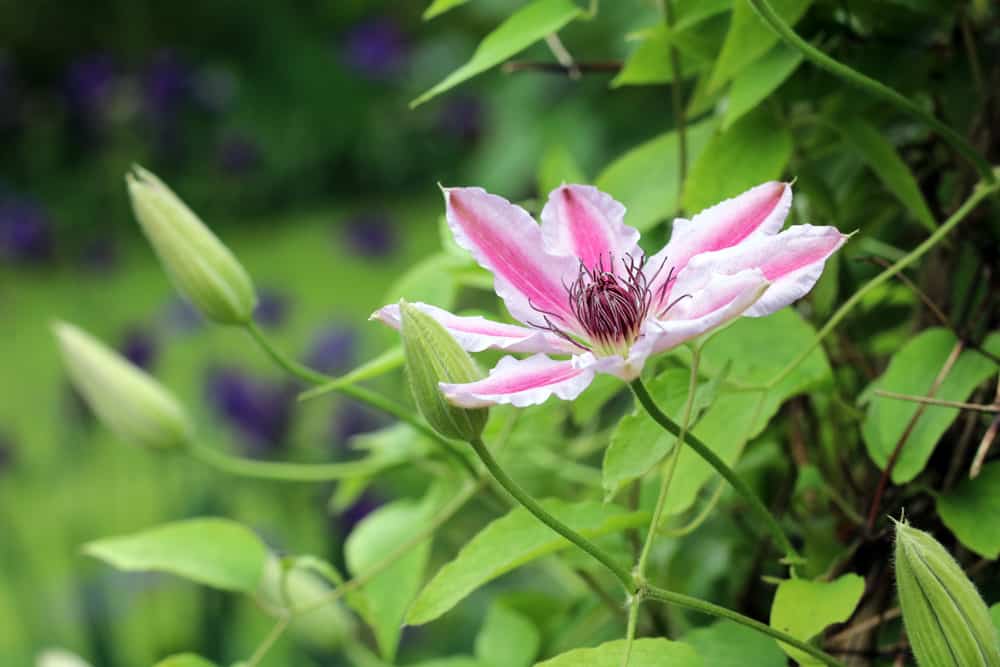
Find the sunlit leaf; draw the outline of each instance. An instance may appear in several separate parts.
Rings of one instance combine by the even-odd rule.
[[[660,638],[644,638],[634,640],[629,663],[630,667],[663,667],[667,665],[671,667],[715,667],[704,662],[690,645]],[[621,667],[626,644],[626,640],[614,640],[592,648],[582,648],[569,651],[544,662],[537,663],[536,667]]]
[[[225,590],[253,593],[261,580],[267,553],[265,546],[253,532],[236,522],[215,518],[205,518],[175,522],[130,535],[101,539],[84,545],[85,553],[100,559],[121,570],[167,572],[206,585]]]
[[[408,612],[407,623],[414,625],[424,624],[438,618],[476,589],[494,579],[535,559],[568,547],[570,543],[524,509],[519,507],[489,524],[467,543],[453,560],[444,566],[422,591]],[[645,512],[630,512],[616,506],[592,502],[568,503],[554,498],[543,502],[544,507],[574,530],[590,537],[623,530],[649,520]]]
[[[683,32],[668,29],[663,23],[645,31],[641,41],[625,62],[621,70],[610,83],[612,88],[617,88],[622,86],[673,83],[675,76],[672,60],[669,55],[671,47],[677,49],[681,79],[685,79],[709,66],[711,61],[699,56],[697,45],[692,49],[682,49]],[[702,34],[700,27],[690,30],[694,34]]]
[[[675,15],[675,29],[687,29],[707,19],[729,10],[733,4],[733,0],[677,0],[674,7]]]
[[[458,6],[465,4],[469,0],[435,0],[427,7],[422,16],[423,20],[430,20]]]
[[[784,82],[788,79],[802,61],[802,53],[780,42],[764,56],[747,67],[734,81],[730,90],[728,104],[722,124],[724,130],[729,128],[735,122],[754,109]]]
[[[956,536],[963,545],[980,555],[994,561],[1000,554],[1000,521],[984,521],[984,517],[1000,517],[1000,461],[995,461],[984,466],[975,479],[965,479],[952,491],[937,497],[937,509],[944,523]]]
[[[571,0],[535,0],[514,13],[492,32],[484,38],[469,61],[411,103],[411,107],[417,106],[475,76],[503,62],[549,34],[556,32],[578,16],[582,10]]]
[[[753,667],[786,667],[787,659],[774,640],[752,629],[729,620],[720,620],[706,627],[698,628],[689,632],[682,637],[682,641],[693,646],[707,667],[747,667],[747,656],[753,656]]]
[[[530,667],[533,663],[540,647],[541,637],[540,632],[531,620],[502,602],[497,602],[490,607],[482,628],[475,641],[475,654],[479,660],[494,667]]]
[[[857,607],[865,588],[864,579],[856,574],[846,574],[833,581],[812,581],[801,579],[785,580],[779,586],[771,607],[770,625],[806,642],[819,634],[829,625],[846,621]],[[781,644],[787,654],[802,665],[822,664],[801,651]]]

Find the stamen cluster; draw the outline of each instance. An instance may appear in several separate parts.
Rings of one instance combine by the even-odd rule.
[[[652,294],[643,270],[645,259],[636,260],[629,255],[622,258],[623,276],[614,272],[614,258],[609,255],[609,266],[606,270],[602,258],[594,268],[588,268],[581,263],[578,278],[567,287],[570,307],[597,351],[608,353],[625,351],[638,337],[652,301]]]

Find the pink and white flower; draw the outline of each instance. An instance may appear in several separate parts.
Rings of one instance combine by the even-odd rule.
[[[465,384],[441,384],[441,390],[451,403],[468,408],[508,403],[519,407],[541,403],[553,395],[565,400],[575,399],[600,371],[628,380],[638,377],[647,359],[744,316],[758,317],[772,313],[807,294],[819,278],[825,262],[848,238],[834,227],[799,225],[780,231],[792,202],[791,184],[769,181],[686,219],[675,219],[670,242],[648,259],[638,245],[639,232],[624,223],[625,206],[590,185],[563,185],[551,193],[538,225],[526,211],[500,197],[474,187],[444,189],[448,223],[457,243],[494,275],[496,291],[512,315],[526,326],[494,322],[481,317],[458,316],[429,304],[415,304],[442,324],[466,350],[475,352],[491,348],[534,355],[522,360],[506,355],[484,380]],[[388,304],[371,317],[398,329],[399,306]]]

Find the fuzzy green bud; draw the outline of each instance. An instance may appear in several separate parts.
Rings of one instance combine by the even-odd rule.
[[[181,199],[152,173],[137,166],[125,177],[134,212],[144,233],[177,289],[191,300],[206,317],[221,324],[245,324],[250,321],[256,304],[256,294],[249,275],[231,252]]]
[[[401,330],[406,367],[412,393],[418,409],[430,425],[439,433],[447,437],[469,441],[478,439],[481,435],[488,417],[488,408],[467,409],[450,404],[440,390],[440,383],[468,383],[481,379],[481,373],[466,351],[462,349],[445,328],[430,316],[405,301],[400,301]]]
[[[918,662],[923,667],[995,667],[1000,665],[1000,641],[986,604],[953,557],[928,533],[915,529],[901,521],[896,523],[895,568],[900,604],[909,639]]]
[[[142,446],[154,448],[168,448],[185,444],[190,437],[191,427],[186,413],[177,401],[153,378],[77,327],[67,323],[57,322],[53,326],[63,360],[73,384],[99,419],[121,438]]]

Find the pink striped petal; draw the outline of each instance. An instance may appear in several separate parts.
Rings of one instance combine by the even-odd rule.
[[[772,181],[757,186],[733,198],[724,201],[700,212],[690,220],[682,219],[674,220],[670,242],[646,264],[647,275],[663,268],[650,286],[654,293],[662,293],[664,301],[669,299],[669,290],[661,290],[671,267],[675,278],[693,257],[699,254],[733,247],[752,238],[774,234],[780,230],[791,206],[792,196],[790,184]]]
[[[674,285],[674,294],[681,294],[688,290],[693,290],[709,276],[716,273],[733,273],[752,268],[760,269],[771,284],[760,300],[746,312],[747,316],[757,317],[767,315],[794,302],[809,292],[820,276],[826,260],[850,238],[833,227],[798,225],[776,235],[757,237],[730,249],[700,254],[691,260]]]
[[[445,327],[464,349],[471,352],[478,352],[488,349],[495,349],[526,353],[542,352],[554,354],[563,354],[572,353],[579,349],[567,340],[549,332],[510,324],[494,322],[480,316],[458,316],[438,307],[415,301],[412,305],[429,315]],[[373,313],[370,319],[376,319],[398,330],[400,326],[400,313],[398,304],[390,304]]]
[[[638,246],[639,232],[624,223],[625,207],[610,196],[592,186],[578,185],[562,185],[551,193],[541,215],[541,229],[546,248],[550,253],[577,257],[589,269],[601,264],[608,269],[612,268],[611,257],[615,258],[615,262],[628,255],[638,260],[642,253]]]
[[[441,383],[440,387],[447,400],[456,405],[471,408],[502,404],[509,404],[519,407],[541,404],[553,395],[564,400],[573,400],[591,383],[594,373],[593,368],[577,366],[572,360],[556,361],[542,354],[537,354],[523,361],[510,356],[504,357],[485,379],[473,383],[461,384]]]
[[[545,251],[539,227],[527,212],[499,196],[488,194],[483,188],[445,188],[446,219],[458,245],[470,251],[479,264],[494,274],[496,291],[514,317],[527,324],[543,323],[543,311],[561,328],[579,332],[579,327],[569,307],[567,293],[562,281],[564,276],[575,275],[579,264],[574,257],[550,255]]]

